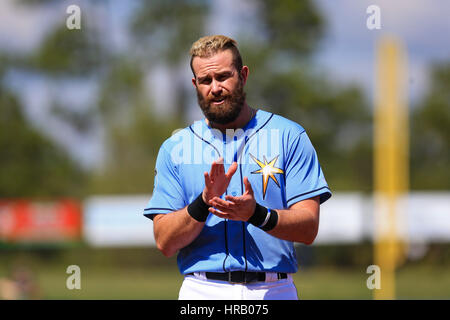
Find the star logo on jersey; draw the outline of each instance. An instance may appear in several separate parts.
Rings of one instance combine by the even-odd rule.
[[[255,174],[261,174],[262,176],[263,188],[263,199],[265,199],[265,196],[269,179],[270,178],[276,183],[278,187],[280,187],[279,183],[275,175],[273,174],[282,174],[285,172],[281,169],[275,167],[275,164],[279,156],[280,155],[277,156],[269,162],[267,161],[265,156],[263,156],[264,160],[264,163],[256,158],[252,155],[250,154],[251,158],[259,165],[260,169],[259,169],[250,173]]]

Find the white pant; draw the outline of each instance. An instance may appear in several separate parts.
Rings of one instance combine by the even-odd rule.
[[[271,282],[270,275],[268,282],[257,282],[245,284],[231,283],[225,281],[213,280],[209,280],[204,277],[204,273],[197,273],[194,275],[189,275],[185,276],[184,280],[179,293],[179,300],[298,300],[297,290],[289,273],[287,279],[282,279],[278,280],[275,272]]]

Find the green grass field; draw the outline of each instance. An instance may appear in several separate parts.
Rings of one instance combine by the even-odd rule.
[[[66,255],[62,258],[58,256],[31,257],[25,254],[20,257],[9,255],[0,266],[0,277],[5,277],[13,265],[26,265],[28,270],[32,272],[39,289],[40,299],[176,299],[183,279],[178,271],[175,258],[167,259],[153,252],[149,256],[136,258],[136,254],[115,256],[111,254],[97,253],[93,250],[89,254]],[[366,271],[366,267],[348,267],[344,268],[317,266],[302,269],[293,277],[301,299],[372,299],[374,293],[366,287],[366,281],[369,275]],[[450,269],[447,265],[435,266],[422,264],[418,265],[406,265],[397,270],[397,299],[450,299]],[[81,290],[70,290],[66,288],[66,280],[70,275],[66,273],[66,267],[71,264],[78,264],[81,269]]]
[[[64,269],[49,268],[38,272],[37,278],[42,294],[42,299],[176,299],[182,279],[176,268],[170,267],[166,268],[155,268],[150,270],[138,269],[129,270],[112,268],[105,270],[97,268],[82,268],[81,290],[67,290],[66,285],[67,274]],[[366,287],[366,280],[368,276],[364,270],[348,269],[343,270],[319,268],[316,268],[297,273],[295,277],[295,282],[299,295],[303,299],[372,299],[373,292]],[[446,268],[409,267],[397,272],[397,299],[450,299],[450,270]]]

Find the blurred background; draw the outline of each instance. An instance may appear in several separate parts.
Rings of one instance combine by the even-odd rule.
[[[150,1],[2,0],[0,9],[0,299],[176,299],[182,278],[178,271],[175,258],[165,258],[154,246],[152,223],[141,214],[152,193],[155,161],[160,144],[175,131],[202,117],[190,79],[189,48],[194,41],[207,34],[224,34],[237,40],[250,76],[246,86],[247,100],[251,106],[274,112],[299,122],[307,131],[316,149],[328,183],[334,194],[322,207],[319,235],[312,246],[296,245],[300,270],[294,278],[302,299],[373,299],[373,290],[368,289],[366,268],[374,263],[374,112],[376,96],[376,60],[378,43],[385,34],[394,37],[404,51],[406,68],[402,75],[405,86],[404,95],[408,112],[408,191],[402,195],[403,214],[399,222],[401,248],[395,274],[395,299],[450,299],[450,37],[450,2],[443,0],[388,1],[274,0],[213,1],[197,0]],[[78,265],[81,271],[81,289],[69,290],[66,285],[69,265]],[[380,29],[369,29],[366,23],[371,14],[365,11],[371,4],[380,7]],[[70,30],[66,23],[73,13],[66,10],[71,5],[78,5],[81,15],[81,29]]]

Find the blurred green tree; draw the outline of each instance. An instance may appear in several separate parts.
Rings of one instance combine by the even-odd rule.
[[[69,124],[81,134],[89,135],[94,126],[101,125],[104,130],[106,149],[105,161],[102,165],[86,172],[89,178],[82,187],[86,194],[97,193],[135,193],[151,191],[154,172],[154,164],[159,146],[166,137],[176,128],[180,126],[177,119],[163,119],[153,112],[145,82],[146,73],[150,67],[147,57],[140,59],[137,54],[116,52],[111,51],[108,42],[103,41],[101,34],[105,31],[103,25],[83,17],[82,22],[82,31],[68,30],[64,24],[57,26],[46,37],[39,47],[27,57],[16,59],[13,65],[27,71],[36,73],[46,79],[66,81],[95,80],[98,85],[97,96],[90,106],[86,106],[83,111],[67,108],[61,100],[54,96],[52,110],[54,116]],[[39,1],[23,1],[28,5],[38,5],[44,3]],[[95,18],[95,9],[90,17]]]
[[[26,62],[28,68],[44,74],[48,76],[59,77],[80,77],[98,74],[99,69],[108,57],[106,51],[101,47],[101,43],[96,36],[97,31],[88,25],[84,28],[89,29],[82,32],[68,30],[65,25],[59,25],[44,40],[36,52]]]
[[[1,152],[0,163],[0,198],[16,198],[27,197],[42,198],[59,196],[64,197],[81,197],[84,193],[83,187],[86,181],[86,176],[79,166],[62,148],[57,146],[51,139],[46,137],[30,124],[22,112],[22,107],[17,97],[0,85],[0,148]]]
[[[141,5],[135,12],[135,14],[130,24],[130,29],[139,50],[145,57],[145,61],[152,62],[156,64],[164,65],[171,79],[171,93],[174,97],[174,113],[181,121],[185,121],[189,102],[188,95],[187,85],[181,76],[183,69],[188,70],[189,54],[189,49],[193,42],[202,36],[205,28],[205,19],[209,10],[210,3],[205,0],[175,0],[171,1],[158,0],[154,1],[141,1]]]
[[[412,189],[444,190],[450,190],[450,76],[450,62],[440,62],[431,66],[431,79],[429,89],[423,98],[413,110],[411,117],[411,137],[410,141],[411,149],[411,155],[410,176]]]
[[[131,52],[123,53],[113,57],[105,68],[105,72],[101,82],[98,104],[98,108],[106,130],[108,149],[104,169],[95,173],[91,187],[94,193],[148,193],[153,189],[154,167],[158,150],[163,141],[177,128],[184,126],[188,101],[186,85],[181,79],[180,70],[187,67],[188,53],[191,43],[199,37],[204,27],[204,19],[208,9],[206,1],[178,1],[141,1],[133,14],[129,28],[134,48]],[[168,118],[157,114],[148,93],[148,87],[145,82],[146,72],[151,72],[153,67],[163,65],[172,80],[171,93],[174,97],[174,116]]]
[[[313,1],[307,0],[300,1],[296,0],[277,1],[275,0],[262,0],[261,18],[267,34],[267,42],[271,44],[268,48],[284,54],[284,58],[289,54],[294,60],[303,55],[310,55],[316,50],[319,42],[323,35],[325,27],[325,21]]]
[[[98,104],[107,136],[107,149],[106,160],[102,169],[94,173],[90,191],[97,193],[148,193],[153,189],[154,167],[159,147],[175,128],[180,127],[182,122],[176,118],[166,119],[157,116],[152,109],[152,104],[148,97],[145,84],[145,73],[136,62],[124,58],[113,63],[101,86]]]

